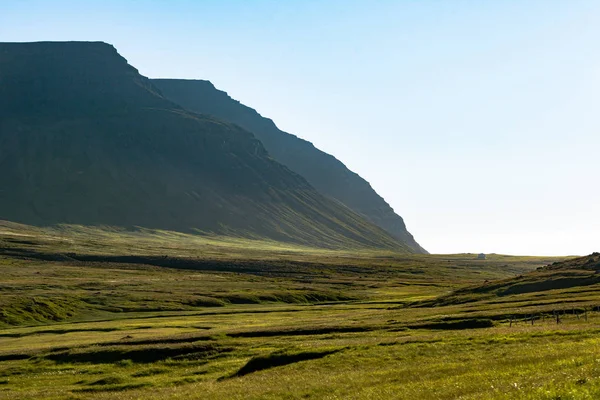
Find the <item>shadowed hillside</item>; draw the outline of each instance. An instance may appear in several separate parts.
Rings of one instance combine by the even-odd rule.
[[[394,238],[339,203],[321,195],[300,176],[273,160],[254,136],[241,128],[210,117],[194,114],[163,98],[158,90],[109,45],[104,43],[67,42],[61,43],[0,43],[0,209],[0,218],[36,225],[67,223],[98,225],[139,226],[185,231],[200,230],[249,236],[258,236],[326,247],[368,246],[409,250]]]
[[[340,201],[353,210],[365,216],[371,221],[405,243],[417,252],[425,252],[408,231],[403,220],[372,188],[367,181],[348,169],[345,165],[334,157],[316,148],[313,144],[278,129],[272,120],[263,117],[254,110],[229,97],[226,93],[218,90],[208,81],[194,80],[154,79],[152,81],[166,97],[194,112],[213,115],[236,124],[254,133],[257,138],[261,140],[268,152],[278,161],[304,177],[319,191]]]

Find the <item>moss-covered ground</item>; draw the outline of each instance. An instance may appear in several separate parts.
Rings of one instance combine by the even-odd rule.
[[[558,260],[549,258],[490,255],[487,260],[477,260],[475,255],[404,255],[365,249],[321,250],[259,240],[149,231],[129,232],[79,227],[40,229],[5,223],[0,224],[0,399],[201,399],[456,399],[594,399],[600,397],[600,299],[595,284],[483,295],[475,289],[520,275],[527,277],[539,267]]]

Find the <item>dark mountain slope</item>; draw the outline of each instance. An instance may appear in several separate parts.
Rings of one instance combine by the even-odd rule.
[[[301,177],[270,158],[260,142],[251,134],[236,126],[208,117],[194,114],[163,98],[150,81],[142,76],[121,57],[112,46],[102,43],[44,43],[0,43],[0,201],[0,218],[36,225],[63,223],[99,225],[137,226],[187,231],[195,229],[257,236],[321,246],[369,246],[407,250],[388,234],[339,203],[322,196]]]
[[[195,80],[153,79],[152,82],[160,89],[164,96],[192,111],[215,116],[224,120],[230,121],[252,132],[262,142],[269,153],[278,161],[304,177],[319,191],[340,201],[353,210],[361,214],[418,252],[425,252],[408,231],[403,220],[371,187],[367,182],[334,157],[317,149],[309,142],[282,131],[269,119],[263,117],[254,110],[232,99],[224,92],[217,90],[209,81]]]

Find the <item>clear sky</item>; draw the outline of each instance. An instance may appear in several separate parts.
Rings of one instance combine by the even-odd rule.
[[[483,0],[311,1],[277,0],[63,1],[1,0],[0,5],[0,41],[97,40],[109,42],[145,76],[208,79],[235,98],[273,119],[282,129],[306,139],[343,161],[348,167],[367,179],[405,220],[409,229],[426,249],[436,253],[473,252],[562,255],[600,252],[600,0]]]

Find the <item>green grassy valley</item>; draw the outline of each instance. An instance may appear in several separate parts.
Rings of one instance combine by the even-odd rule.
[[[432,399],[594,399],[600,392],[600,364],[597,358],[600,317],[597,284],[588,277],[597,258],[576,259],[490,255],[483,261],[473,254],[449,255],[422,255],[364,248],[322,249],[266,240],[145,230],[134,231],[66,225],[43,229],[4,221],[0,226],[0,399],[102,399],[221,398]],[[580,274],[582,281],[544,286],[543,282],[558,280]]]
[[[477,37],[477,48],[450,51],[443,41],[457,35],[439,14],[434,21],[445,40],[435,39],[435,29],[421,29],[429,39],[419,44],[403,33],[370,36],[381,24],[372,5],[348,20],[356,3],[340,12],[313,12],[296,33],[321,55],[306,57],[286,34],[301,6],[280,2],[256,14],[244,3],[244,13],[207,17],[221,2],[202,3],[201,19],[189,11],[197,2],[185,2],[185,21],[213,31],[193,36],[178,22],[179,35],[165,35],[176,1],[152,15],[153,3],[131,9],[137,18],[118,19],[123,11],[103,12],[99,4],[83,13],[99,19],[89,26],[110,26],[118,42],[150,77],[172,70],[188,77],[213,71],[215,81],[299,131],[331,153],[287,132],[205,80],[148,79],[106,42],[0,42],[0,400],[45,399],[59,400],[236,399],[577,400],[600,399],[600,253],[572,257],[592,251],[599,223],[593,185],[597,159],[577,129],[591,121],[591,97],[578,106],[565,88],[587,89],[594,78],[562,66],[554,72],[582,82],[560,82],[561,91],[552,92],[551,58],[517,29],[512,36],[534,47],[514,52],[511,46],[489,46],[508,35],[472,35],[488,26],[506,26],[469,13],[481,26],[460,25],[460,38]],[[78,10],[43,10],[14,3],[7,14],[32,31],[49,15],[76,15]],[[429,254],[420,244],[421,236],[441,252],[502,249],[508,253],[549,252],[562,257],[489,254]],[[545,62],[542,69],[521,61],[515,69],[508,61],[528,53]],[[412,73],[402,68],[441,43],[436,56],[418,61]],[[554,58],[557,43],[580,50],[557,34],[558,41],[542,35]],[[389,201],[332,154],[336,154],[366,175]],[[419,243],[391,204],[413,221]],[[253,61],[256,46],[266,49],[282,37],[278,46]],[[160,41],[125,44],[159,31]],[[273,21],[285,23],[257,39],[255,35]],[[224,46],[231,31],[243,28],[233,47]],[[321,42],[320,24],[338,38]],[[344,50],[346,38],[356,31],[361,39]],[[390,27],[406,26],[399,13],[390,19]],[[327,59],[341,57],[346,60],[333,69]],[[493,54],[504,57],[495,65],[484,58]],[[296,57],[293,63],[281,69],[276,63]],[[586,131],[595,139],[597,129],[591,124]]]

